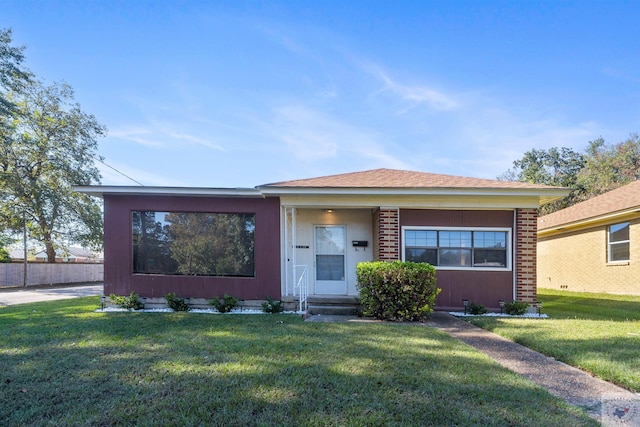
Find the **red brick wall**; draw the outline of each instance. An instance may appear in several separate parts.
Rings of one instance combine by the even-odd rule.
[[[399,244],[400,240],[399,221],[399,209],[380,209],[376,216],[377,218],[377,259],[384,261],[392,261],[400,259],[400,255]]]
[[[537,238],[537,209],[516,209],[516,290],[517,300],[530,303],[535,303],[537,298],[536,256]]]

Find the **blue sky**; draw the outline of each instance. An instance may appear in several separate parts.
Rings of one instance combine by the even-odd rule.
[[[529,149],[562,146],[582,150],[590,140],[600,137],[613,144],[640,130],[640,1],[288,1],[108,1],[0,0],[0,28],[12,28],[15,43],[26,45],[27,66],[47,82],[64,81],[72,86],[83,109],[109,128],[108,137],[100,140],[100,152],[108,163],[146,185],[172,186],[249,187],[272,182],[385,167],[495,179]],[[110,170],[103,168],[103,185],[136,185]]]

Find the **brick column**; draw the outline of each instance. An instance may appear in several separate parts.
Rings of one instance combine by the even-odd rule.
[[[528,208],[526,209],[516,209],[516,290],[517,300],[529,303],[535,303],[537,298],[536,258],[537,234],[537,209]]]
[[[377,222],[376,226],[377,234],[376,238],[377,242],[377,249],[376,259],[383,261],[394,261],[400,259],[399,242],[400,242],[399,221],[399,209],[395,208],[381,208],[376,215]]]

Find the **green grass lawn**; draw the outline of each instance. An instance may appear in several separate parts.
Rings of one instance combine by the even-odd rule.
[[[97,297],[0,308],[0,425],[175,425],[276,426],[493,425],[569,426],[597,424],[578,409],[573,408],[471,348],[432,328],[414,324],[346,323],[308,323],[293,315],[216,315],[177,313],[95,313]]]
[[[640,392],[640,296],[623,296],[606,294],[580,293],[538,289],[538,299],[543,302],[543,312],[549,315],[550,319],[473,318],[470,322],[559,360],[587,371],[603,379],[617,384],[635,392]]]

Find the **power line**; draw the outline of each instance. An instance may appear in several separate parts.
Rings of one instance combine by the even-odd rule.
[[[117,173],[132,181],[141,186],[145,186],[143,184],[124,173],[112,166],[108,164],[98,157],[94,156],[91,156],[97,161],[111,169]]]

